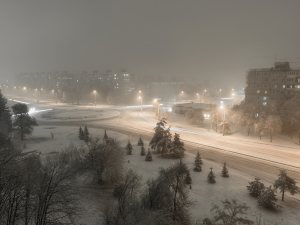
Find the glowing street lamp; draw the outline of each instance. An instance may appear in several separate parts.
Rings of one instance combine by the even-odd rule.
[[[141,114],[142,112],[142,97],[140,95],[139,98],[141,101]]]
[[[22,89],[26,90],[26,87],[25,87]]]
[[[234,92],[233,94],[232,92],[232,96],[235,96]]]
[[[96,105],[96,90],[94,90],[95,98],[95,107]]]

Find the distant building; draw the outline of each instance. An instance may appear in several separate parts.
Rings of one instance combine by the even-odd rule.
[[[210,119],[211,117],[211,110],[212,110],[214,105],[213,104],[199,103],[193,103],[193,102],[191,103],[175,104],[172,108],[172,112],[175,113],[184,115],[189,111],[198,112],[202,112],[203,115],[205,119]]]
[[[118,73],[114,73],[109,70],[104,73],[97,72],[99,71],[94,71],[91,73],[84,71],[80,74],[75,74],[69,73],[65,71],[61,73],[60,72],[23,73],[15,76],[15,82],[16,86],[22,87],[26,87],[30,89],[35,89],[49,91],[58,91],[62,92],[70,90],[74,91],[85,90],[90,91],[97,90],[101,91],[106,90],[106,92],[115,92],[122,96],[127,96],[136,89],[136,82],[135,75],[128,73],[124,70]]]
[[[274,67],[270,68],[254,69],[249,70],[246,77],[245,100],[247,102],[258,102],[264,105],[270,104],[283,103],[288,100],[292,98],[300,93],[300,69],[291,69],[289,63],[290,62],[275,62]]]
[[[147,85],[148,89],[147,87],[149,94],[152,98],[160,98],[164,101],[176,101],[193,98],[191,99],[197,98],[197,93],[200,93],[202,90],[202,85],[201,83],[193,82],[153,82]]]

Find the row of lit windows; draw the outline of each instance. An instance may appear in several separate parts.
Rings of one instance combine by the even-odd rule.
[[[269,75],[277,76],[292,75],[299,75],[300,73],[299,71],[291,71],[289,72],[256,72],[256,76],[258,77],[261,76],[265,76],[265,77]]]

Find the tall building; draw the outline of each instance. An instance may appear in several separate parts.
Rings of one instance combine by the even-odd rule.
[[[253,69],[249,70],[246,77],[245,100],[247,102],[258,102],[264,105],[270,104],[283,103],[288,100],[295,96],[300,94],[300,69],[291,69],[289,63],[290,62],[275,62],[273,67],[269,68]]]

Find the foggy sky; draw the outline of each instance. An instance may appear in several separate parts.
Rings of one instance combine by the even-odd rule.
[[[24,72],[70,71],[69,72],[98,71],[127,69],[128,72],[144,75],[179,76],[189,76],[201,79],[214,78],[231,85],[244,85],[246,71],[251,68],[264,67],[272,67],[276,53],[278,61],[287,60],[293,62],[300,62],[300,1],[267,0],[261,1],[231,1],[145,0],[52,0],[45,1],[37,0],[1,0],[0,5],[0,82],[6,79],[11,80],[12,75]],[[300,63],[290,65],[299,68]]]

